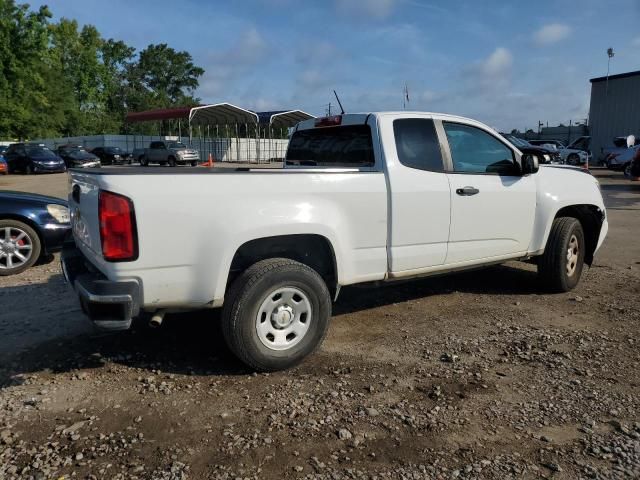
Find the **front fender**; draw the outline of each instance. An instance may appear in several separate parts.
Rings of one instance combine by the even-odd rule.
[[[571,168],[550,166],[542,166],[536,176],[537,188],[537,203],[533,235],[529,248],[529,253],[535,255],[543,253],[553,222],[559,211],[567,207],[580,206],[592,206],[602,211],[606,217],[606,211],[602,195],[600,191],[598,180],[587,172]],[[602,243],[600,239],[598,246]]]

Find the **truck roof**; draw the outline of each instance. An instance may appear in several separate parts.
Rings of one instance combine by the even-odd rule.
[[[322,117],[306,120],[301,122],[297,125],[296,130],[303,130],[313,128],[320,126],[330,126],[331,120],[340,118],[340,124],[336,119],[334,125],[348,125],[361,124],[366,122],[369,116],[381,117],[384,116],[401,116],[408,117],[412,116],[431,117],[436,117],[443,120],[456,121],[479,126],[487,129],[488,126],[476,120],[461,116],[444,113],[421,111],[378,111],[374,112],[347,113],[328,117]],[[318,125],[327,120],[329,124]]]

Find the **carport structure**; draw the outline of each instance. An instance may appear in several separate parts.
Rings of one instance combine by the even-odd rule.
[[[214,104],[139,112],[128,114],[126,120],[130,122],[178,120],[178,136],[183,140],[183,125],[188,128],[190,146],[200,151],[201,159],[206,160],[210,153],[217,161],[262,163],[282,160],[286,148],[289,129],[300,121],[315,117],[300,110],[284,110],[258,113],[227,103]]]

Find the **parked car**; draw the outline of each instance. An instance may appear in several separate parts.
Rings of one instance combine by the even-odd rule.
[[[558,140],[542,140],[530,139],[526,141],[535,146],[542,146],[546,148],[551,148],[557,150],[565,149],[566,145],[562,142]]]
[[[8,147],[4,145],[0,145],[0,175],[4,175],[8,174],[8,166],[5,158],[4,155]]]
[[[58,155],[63,159],[68,169],[69,168],[94,168],[102,166],[100,160],[96,155],[87,151],[84,146],[80,145],[67,144],[58,147],[57,150]]]
[[[126,164],[131,165],[133,162],[133,157],[131,153],[124,151],[122,151],[121,154],[122,160],[123,158],[123,163]]]
[[[539,146],[548,146],[555,145],[564,163],[575,166],[584,164],[591,161],[591,154],[589,150],[590,146],[590,137],[586,136],[578,138],[568,146],[564,146],[562,142],[555,140],[529,140],[529,143]]]
[[[623,171],[628,165],[630,161],[627,143],[627,136],[620,136],[613,139],[613,146],[602,148],[603,162],[608,169],[616,171]],[[632,148],[640,145],[640,143],[637,143],[640,136],[634,136],[635,145],[632,145]]]
[[[0,191],[0,277],[19,273],[27,269],[40,259],[60,250],[64,241],[70,234],[71,229],[69,209],[66,201],[58,198],[22,192]]]
[[[290,140],[283,170],[214,171],[196,168],[181,176],[166,168],[141,177],[142,169],[71,172],[70,196],[75,244],[62,252],[65,277],[73,285],[87,315],[102,329],[128,329],[135,316],[147,312],[157,326],[167,311],[222,307],[222,332],[232,352],[252,369],[268,372],[293,366],[316,349],[325,337],[331,314],[331,303],[344,285],[389,281],[492,265],[510,260],[535,260],[544,290],[566,293],[578,284],[584,263],[591,264],[608,231],[607,215],[597,179],[579,169],[542,165],[481,122],[451,115],[415,112],[385,112],[365,114],[348,114],[299,122]],[[164,227],[180,234],[179,244],[157,234]],[[193,209],[194,203],[223,207]]]
[[[144,156],[146,148],[135,148],[132,152],[131,154],[133,162],[137,163],[141,163],[141,160]]]
[[[609,154],[606,160],[606,164],[608,169],[615,171],[625,171],[631,164],[635,156],[639,148],[640,150],[640,145],[636,145],[628,148],[620,149],[618,152]]]
[[[178,142],[173,142],[155,141],[150,143],[149,149],[145,149],[144,155],[141,158],[141,165],[146,166],[152,163],[157,163],[163,165],[168,165],[173,167],[179,164],[195,166],[199,163],[200,158],[198,150],[188,148],[185,144]]]
[[[91,152],[95,155],[100,159],[102,165],[111,165],[120,164],[131,163],[131,160],[124,157],[124,152],[118,147],[94,147]]]
[[[19,171],[27,174],[46,173],[59,173],[67,171],[64,161],[57,155],[43,144],[25,143],[16,143],[10,145],[5,154],[5,156],[10,174]]]
[[[539,164],[560,164],[564,163],[558,151],[551,148],[545,148],[547,147],[533,145],[527,141],[507,133],[501,133],[501,135],[514,145],[524,154],[529,154],[537,156]]]

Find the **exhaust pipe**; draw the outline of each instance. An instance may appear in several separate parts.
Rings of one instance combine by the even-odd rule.
[[[160,310],[156,312],[155,312],[153,316],[151,318],[149,322],[149,327],[154,328],[160,327],[163,321],[166,311],[164,310]]]

